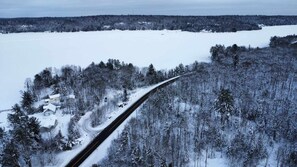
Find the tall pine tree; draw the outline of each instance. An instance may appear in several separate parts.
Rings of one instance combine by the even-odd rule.
[[[31,157],[34,152],[38,147],[38,141],[40,141],[41,136],[40,138],[39,129],[40,128],[39,121],[35,118],[29,118],[26,114],[25,116],[24,112],[20,106],[16,104],[13,108],[14,113],[13,114],[9,114],[8,119],[13,127],[13,130],[10,132],[14,141],[15,139],[14,144],[16,144],[16,148],[19,152],[18,156],[19,158],[17,159],[22,159],[26,164],[26,165],[30,167],[32,166],[31,161]]]
[[[19,153],[17,149],[17,146],[16,146],[14,141],[13,140],[9,142],[5,147],[3,151],[3,155],[1,159],[1,161],[2,167],[20,167],[20,165],[18,161],[19,161]]]
[[[156,72],[154,67],[151,63],[148,68],[148,70],[146,74],[146,79],[149,85],[150,84],[154,84],[158,82],[157,77],[157,72]]]
[[[215,110],[221,114],[221,123],[225,124],[224,123],[229,120],[229,116],[231,115],[234,110],[234,100],[232,95],[229,89],[221,89],[217,99],[216,98],[215,105]]]

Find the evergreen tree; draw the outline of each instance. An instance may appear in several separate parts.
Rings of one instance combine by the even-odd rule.
[[[42,79],[43,83],[43,86],[46,87],[50,87],[52,85],[53,81],[53,79],[52,74],[50,69],[46,69],[42,71],[40,75]]]
[[[106,63],[106,67],[110,70],[113,70],[114,68],[114,66],[111,61],[110,61]]]
[[[102,61],[101,61],[98,66],[100,67],[98,68],[106,68],[106,66],[104,62]]]
[[[221,62],[224,56],[223,55],[225,50],[225,46],[221,45],[218,45],[211,47],[210,51],[211,55],[211,58],[212,62],[222,63]]]
[[[22,122],[25,122],[22,120],[27,118],[26,117],[22,110],[21,111],[21,107],[17,104],[15,104],[12,108],[13,112],[14,112],[13,114],[9,114],[8,117],[8,119],[14,128],[15,128],[21,125]]]
[[[184,72],[185,74],[185,68],[183,64],[178,64],[180,65],[175,68],[175,73],[179,75],[183,74]]]
[[[53,145],[54,147],[49,148],[55,150],[53,151],[58,151],[58,150],[60,151],[64,149],[65,144],[65,140],[61,132],[61,130],[59,130],[58,134],[54,137],[54,141]]]
[[[40,133],[40,122],[36,117],[33,117],[29,118],[27,125],[28,127],[28,129],[31,139],[33,139],[38,142],[41,138]]]
[[[77,123],[79,119],[79,117],[77,116],[75,116],[71,118],[70,121],[68,128],[68,135],[69,133],[68,137],[70,142],[72,142],[80,137],[80,135],[79,131],[77,127]]]
[[[129,99],[128,95],[127,90],[128,89],[124,88],[123,95],[123,99],[122,100],[123,102],[127,102]]]
[[[3,151],[3,156],[1,160],[2,167],[20,167],[20,165],[18,161],[19,161],[19,153],[17,149],[17,147],[14,142],[15,141],[10,141],[5,147]]]
[[[234,110],[234,100],[232,95],[229,89],[221,89],[217,99],[216,98],[215,105],[215,110],[221,114],[221,123],[225,123],[223,122],[228,121],[229,117],[232,113]]]
[[[24,113],[18,105],[16,104],[13,108],[14,113],[9,115],[8,118],[13,127],[13,129],[11,132],[11,134],[14,140],[15,140],[16,148],[20,154],[19,155],[20,158],[23,159],[26,164],[30,167],[31,165],[31,156],[33,153],[38,147],[38,143],[40,139],[39,128],[40,126],[38,120],[35,118],[30,118],[26,115]]]
[[[5,132],[3,128],[0,128],[0,141],[4,138]]]
[[[40,91],[43,87],[43,81],[42,77],[38,74],[37,73],[34,77],[34,82],[33,80],[34,86],[34,90],[36,91]]]
[[[158,82],[157,79],[157,72],[156,72],[154,67],[151,63],[148,68],[148,70],[146,74],[146,79],[149,85],[150,84],[154,84]]]
[[[34,101],[33,97],[31,93],[27,91],[24,91],[22,95],[22,99],[21,104],[23,109],[24,108],[27,112],[31,113],[32,111],[32,106]]]
[[[231,51],[233,60],[233,64],[234,68],[236,68],[239,62],[239,58],[238,53],[239,48],[235,43],[233,46],[232,44]]]

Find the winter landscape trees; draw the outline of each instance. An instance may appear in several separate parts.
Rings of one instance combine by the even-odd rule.
[[[34,155],[39,148],[39,146],[41,139],[39,132],[40,125],[37,119],[33,117],[29,118],[23,110],[22,112],[22,108],[16,104],[13,108],[14,112],[14,114],[10,114],[8,118],[13,128],[10,132],[11,136],[10,137],[10,141],[5,147],[3,153],[2,162],[3,166],[22,166],[22,164],[24,164],[29,167],[32,166],[32,155]]]
[[[21,92],[21,102],[13,107],[12,113],[7,116],[12,128],[6,133],[1,127],[0,136],[0,140],[4,142],[0,149],[4,153],[0,155],[1,164],[4,166],[35,166],[56,165],[55,155],[62,151],[70,150],[80,142],[76,140],[81,137],[81,133],[77,125],[82,116],[88,111],[93,110],[93,114],[90,118],[93,126],[99,125],[107,119],[106,114],[110,112],[116,108],[118,103],[126,103],[129,99],[129,92],[137,88],[157,83],[168,77],[165,72],[157,71],[151,64],[148,68],[140,69],[131,64],[127,64],[118,60],[110,59],[106,63],[100,62],[99,64],[91,63],[85,70],[75,66],[66,66],[59,70],[54,70],[51,68],[47,68],[34,76],[34,80],[27,79],[25,84],[26,90]],[[31,114],[45,113],[49,108],[51,112],[55,113],[57,107],[62,114],[71,115],[69,123],[65,125],[67,130],[67,135],[54,131],[56,124],[49,127],[41,127],[40,123],[36,117]],[[106,97],[110,93],[107,91],[120,92],[109,99]],[[42,135],[47,137],[41,137]]]
[[[148,100],[140,109],[141,114],[131,120],[118,139],[114,140],[108,155],[103,161],[99,162],[99,166],[207,166],[212,159],[225,159],[227,163],[220,165],[229,166],[285,166],[292,167],[297,165],[296,150],[296,98],[297,84],[296,78],[297,66],[296,48],[291,45],[297,38],[293,37],[282,38],[272,37],[273,47],[250,49],[239,47],[216,47],[215,56],[220,55],[220,61],[214,58],[211,64],[192,65],[202,66],[191,75],[183,77],[175,84],[162,90]],[[231,61],[235,51],[238,56],[236,69]],[[277,40],[289,42],[278,42]],[[236,49],[231,52],[229,49]]]
[[[297,134],[296,122],[297,67],[296,36],[292,35],[285,38],[272,37],[270,47],[262,48],[248,48],[235,45],[226,47],[220,44],[210,48],[212,63],[200,63],[196,62],[190,65],[179,64],[176,68],[166,71],[157,71],[152,63],[146,68],[141,69],[130,63],[128,64],[110,58],[107,62],[92,63],[84,69],[76,66],[65,66],[60,69],[47,68],[35,75],[32,82],[26,80],[26,90],[21,93],[22,99],[20,105],[14,105],[12,114],[8,118],[12,128],[8,132],[0,128],[0,141],[5,144],[0,146],[2,166],[35,166],[56,165],[54,155],[62,151],[71,150],[81,135],[78,129],[78,123],[81,117],[88,111],[93,111],[91,117],[93,126],[99,125],[107,119],[106,112],[129,100],[129,92],[137,88],[157,83],[163,80],[177,75],[190,74],[182,77],[178,82],[158,92],[147,101],[138,112],[138,117],[132,118],[129,124],[113,143],[106,158],[97,165],[102,166],[207,166],[215,159],[225,159],[227,166],[297,166],[296,134]],[[60,98],[57,105],[62,112],[71,116],[67,129],[67,135],[63,136],[61,130],[55,134],[49,133],[48,138],[42,138],[40,124],[36,118],[27,115],[44,112],[44,100],[51,100],[49,96],[58,94]],[[114,99],[106,96],[112,91],[116,91]]]

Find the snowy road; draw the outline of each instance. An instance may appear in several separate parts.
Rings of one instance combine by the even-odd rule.
[[[91,128],[91,117],[90,119],[92,112],[87,112],[89,113],[85,113],[88,114],[87,118],[85,119],[84,120],[82,123],[81,127],[84,132],[89,135],[92,139],[96,137],[96,135],[98,135],[101,131],[102,130],[98,130]]]
[[[65,166],[71,166],[71,167],[80,165],[96,150],[98,146],[102,143],[122,124],[130,115],[134,111],[153,93],[157,91],[159,89],[164,87],[173,82],[179,78],[179,76],[178,76],[165,81],[158,84],[154,86],[136,101],[127,108],[127,110],[118,117],[102,131],[99,135],[94,138],[91,143],[87,145],[84,149],[69,162],[70,163]],[[91,160],[86,163],[95,163],[97,162],[92,162],[92,160]],[[88,132],[88,126],[85,126],[85,127]],[[84,167],[87,164],[83,164]],[[87,122],[89,121],[84,121]]]

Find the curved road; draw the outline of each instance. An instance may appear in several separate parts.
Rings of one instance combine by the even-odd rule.
[[[144,95],[133,104],[124,112],[119,116],[99,134],[78,154],[65,166],[68,167],[78,167],[79,165],[83,163],[83,162],[105,139],[107,139],[110,134],[115,130],[116,130],[119,125],[134,111],[151,95],[157,91],[157,90],[162,88],[176,81],[179,77],[180,76],[178,76],[163,82],[159,85]]]
[[[91,136],[91,138],[95,138],[95,137],[98,133],[99,132],[101,131],[94,131],[96,130],[93,131],[89,129],[90,124],[91,120],[90,119],[90,115],[89,118],[85,119],[84,122],[83,122],[81,127],[83,131],[87,133],[87,134]]]

